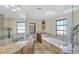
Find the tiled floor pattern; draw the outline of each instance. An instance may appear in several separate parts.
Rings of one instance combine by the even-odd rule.
[[[36,54],[51,54],[51,52],[42,44],[37,42],[35,43],[34,52]]]

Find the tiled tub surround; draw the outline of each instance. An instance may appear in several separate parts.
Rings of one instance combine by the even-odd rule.
[[[72,49],[71,42],[69,41],[62,41],[65,40],[65,38],[61,37],[63,40],[59,39],[58,40],[58,36],[57,38],[55,37],[50,36],[46,34],[42,34],[42,39],[49,43],[58,47],[62,49],[63,52],[61,53],[72,53]],[[68,39],[66,39],[66,40],[67,40]]]

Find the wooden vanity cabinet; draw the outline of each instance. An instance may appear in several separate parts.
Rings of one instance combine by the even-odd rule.
[[[25,46],[15,53],[16,54],[33,54],[34,52],[34,43],[30,43],[32,42],[29,43]]]
[[[41,34],[39,33],[37,33],[37,41],[41,43],[42,43],[42,41]]]

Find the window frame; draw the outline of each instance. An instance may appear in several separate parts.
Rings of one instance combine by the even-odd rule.
[[[30,30],[30,34],[35,34],[36,32],[36,23],[29,23],[30,25],[30,29],[28,30]],[[31,32],[31,30],[33,30],[33,32]],[[31,29],[31,28],[32,28],[33,29]]]
[[[64,35],[65,34],[64,31],[67,33],[67,25],[68,21],[66,24],[58,25],[57,24],[58,21],[62,21],[67,20],[65,17],[64,19],[56,20],[56,35]],[[62,27],[66,26],[66,30],[62,29],[64,30],[58,30],[57,27],[60,26],[64,26]],[[63,31],[63,34],[58,34],[57,31]]]
[[[26,34],[24,33],[18,33],[18,29],[18,23],[25,23],[25,21],[17,21],[16,24],[16,30],[17,34]],[[23,30],[22,29],[20,29],[19,30]],[[24,30],[25,30],[24,28],[23,31]],[[22,27],[22,26],[21,25],[21,27]]]

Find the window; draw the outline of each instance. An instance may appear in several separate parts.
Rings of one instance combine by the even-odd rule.
[[[17,24],[17,32],[19,37],[24,38],[25,32],[25,22],[23,21],[18,21]]]
[[[30,34],[32,34],[36,33],[36,23],[30,23]]]
[[[67,20],[65,19],[61,19],[63,20],[57,20],[56,23],[56,34],[59,35],[63,35],[67,33]]]

